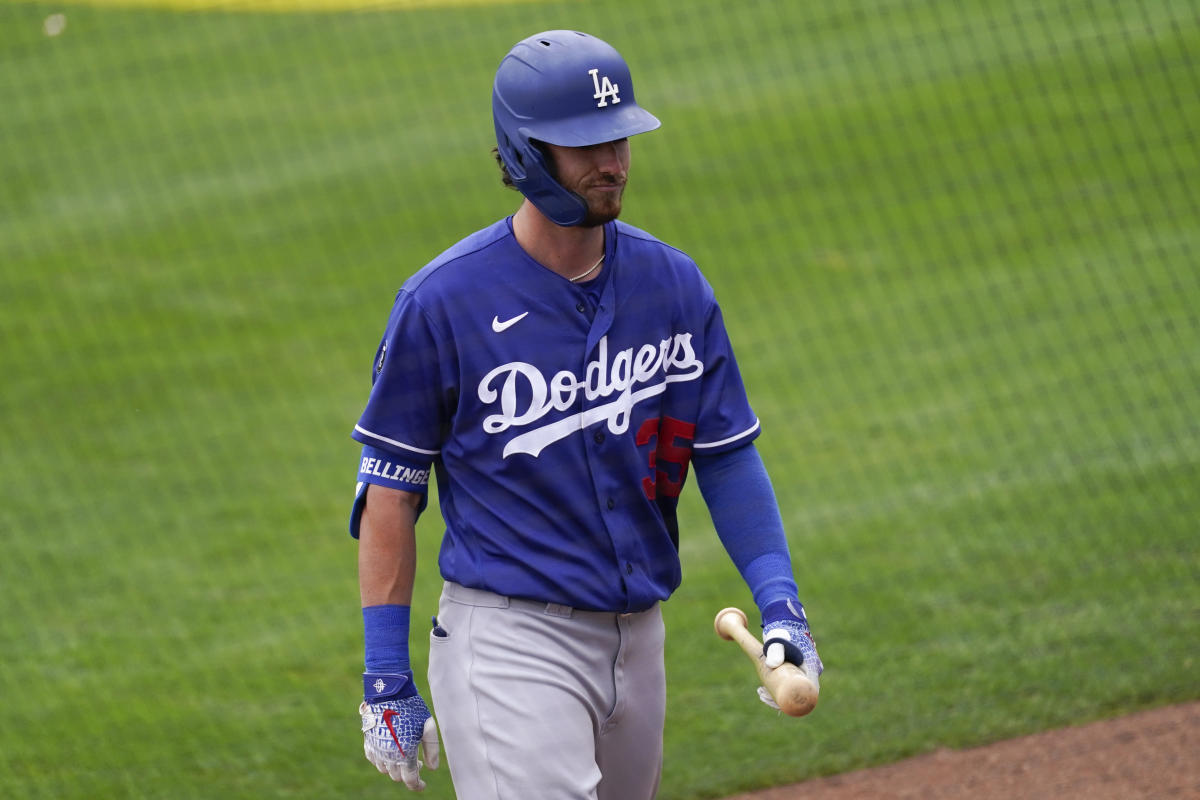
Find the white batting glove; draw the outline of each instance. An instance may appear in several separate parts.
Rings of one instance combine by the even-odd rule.
[[[424,763],[417,757],[422,750],[431,770],[439,767],[440,747],[436,723],[414,685],[412,672],[396,674],[364,673],[364,701],[359,707],[364,737],[364,751],[367,759],[381,772],[414,791],[422,791],[426,786],[419,773]]]
[[[763,611],[763,623],[764,661],[766,666],[773,669],[786,662],[799,666],[819,690],[819,677],[823,671],[823,665],[808,627],[807,619],[802,604],[797,600],[782,600],[771,603]],[[775,708],[779,709],[765,689],[759,687],[760,700]]]

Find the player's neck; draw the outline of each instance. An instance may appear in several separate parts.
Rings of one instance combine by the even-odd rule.
[[[570,280],[584,273],[590,278],[599,274],[599,270],[589,271],[604,254],[604,227],[560,226],[550,220],[526,200],[513,216],[513,230],[518,243],[530,257],[548,269]]]

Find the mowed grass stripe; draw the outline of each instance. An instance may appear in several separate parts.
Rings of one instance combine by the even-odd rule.
[[[444,8],[477,8],[538,3],[545,0],[72,0],[71,5],[90,6],[102,8],[155,9],[195,12],[254,12],[279,13],[424,10]]]
[[[398,283],[452,241],[513,208],[490,163],[489,79],[504,48],[536,28],[573,27],[610,35],[639,69],[639,97],[665,120],[663,131],[636,140],[628,219],[693,253],[716,285],[765,434],[759,441],[781,499],[801,587],[829,668],[818,713],[802,722],[763,714],[741,654],[711,634],[713,612],[750,599],[715,537],[694,487],[683,496],[685,584],[667,608],[671,678],[664,800],[707,797],[1194,697],[1200,462],[1200,336],[1194,103],[1197,22],[1172,3],[1143,8],[1117,4],[851,2],[837,5],[639,2],[482,7],[371,14],[259,14],[68,6],[59,37],[41,33],[49,5],[0,4],[0,144],[17,156],[0,162],[0,369],[1,604],[0,795],[27,797],[393,797],[397,788],[363,761],[354,710],[361,633],[347,516],[356,452],[347,435],[365,397],[374,346]],[[423,517],[417,628],[434,609],[439,518]],[[451,796],[445,772],[431,775],[431,796]]]

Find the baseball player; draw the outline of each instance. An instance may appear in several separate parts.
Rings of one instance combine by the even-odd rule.
[[[799,664],[815,682],[822,668],[800,603],[777,502],[754,441],[759,432],[712,289],[688,255],[617,219],[630,166],[630,137],[657,129],[661,122],[637,104],[629,68],[615,49],[589,34],[562,30],[539,33],[516,44],[498,66],[491,104],[504,182],[524,195],[517,212],[463,239],[412,276],[399,291],[373,362],[372,390],[352,436],[364,446],[350,528],[359,541],[359,570],[365,637],[364,702],[360,708],[367,758],[381,771],[419,791],[422,761],[439,766],[439,734],[409,664],[410,612],[416,560],[415,527],[435,475],[445,529],[438,561],[444,586],[429,637],[429,687],[458,796],[469,800],[547,798],[635,800],[655,796],[661,772],[665,703],[664,630],[660,607],[681,582],[676,505],[691,466],[722,543],[749,587],[762,616],[767,661]]]

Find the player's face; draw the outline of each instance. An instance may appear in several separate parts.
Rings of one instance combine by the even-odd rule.
[[[616,219],[619,215],[630,162],[630,152],[628,138],[586,147],[568,147],[547,145],[554,163],[554,169],[558,182],[566,188],[584,198],[588,207],[588,214],[580,225],[586,227],[595,227]]]

